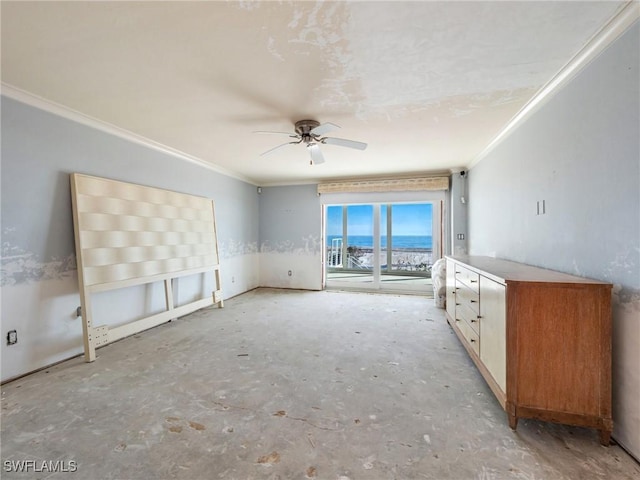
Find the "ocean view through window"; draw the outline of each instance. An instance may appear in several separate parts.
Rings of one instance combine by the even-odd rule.
[[[392,238],[392,244],[394,248],[413,248],[429,250],[432,249],[432,235],[394,235]],[[367,248],[373,248],[373,235],[349,235],[346,242],[350,245],[359,246]],[[343,238],[343,235],[327,235],[327,245],[330,246],[332,241],[337,238]],[[382,248],[387,246],[387,236],[380,236]]]

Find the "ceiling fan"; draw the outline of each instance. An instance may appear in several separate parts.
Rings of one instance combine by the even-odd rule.
[[[317,121],[313,120],[300,120],[295,123],[295,133],[263,131],[258,131],[253,133],[268,134],[275,134],[286,135],[295,140],[279,145],[262,153],[261,156],[266,156],[288,145],[294,145],[304,143],[310,155],[310,164],[314,165],[324,163],[325,159],[320,149],[319,144],[325,144],[336,145],[356,149],[363,150],[367,147],[366,143],[339,138],[322,136],[327,133],[339,129],[339,126],[329,122],[321,124]]]

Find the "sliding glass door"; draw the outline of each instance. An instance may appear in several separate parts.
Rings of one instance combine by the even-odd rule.
[[[417,203],[398,203],[343,205],[327,205],[325,212],[325,283],[328,288],[342,288],[372,290],[399,290],[418,293],[429,293],[431,289],[431,267],[439,255],[439,248],[434,249],[434,245],[438,246],[440,220],[433,202]]]
[[[326,235],[325,233],[327,251],[326,264],[327,268],[331,273],[331,279],[339,281],[345,279],[352,282],[358,279],[363,282],[371,282],[373,273],[373,215],[374,209],[373,205],[348,205],[327,206]]]

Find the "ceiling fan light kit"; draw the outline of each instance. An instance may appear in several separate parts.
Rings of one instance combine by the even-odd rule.
[[[346,139],[331,137],[324,137],[323,135],[329,132],[339,129],[338,125],[328,122],[321,124],[317,120],[299,120],[294,124],[295,134],[283,132],[259,131],[253,133],[278,134],[287,135],[295,140],[277,146],[266,151],[260,155],[263,156],[270,154],[279,149],[288,145],[296,145],[301,143],[305,143],[310,156],[310,165],[323,164],[325,160],[318,144],[327,144],[362,150],[368,147],[366,143]]]

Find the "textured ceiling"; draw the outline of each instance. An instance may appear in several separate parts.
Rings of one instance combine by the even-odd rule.
[[[113,2],[1,2],[2,84],[24,91],[139,135],[263,185],[306,182],[340,178],[405,175],[446,170],[468,165],[542,86],[551,79],[626,2]],[[286,136],[254,134],[254,130],[293,131],[293,122],[307,118],[339,124],[343,129],[330,135],[369,143],[365,152],[329,145],[322,146],[327,163],[311,166],[303,145],[288,146],[264,158],[258,154],[288,140]]]

